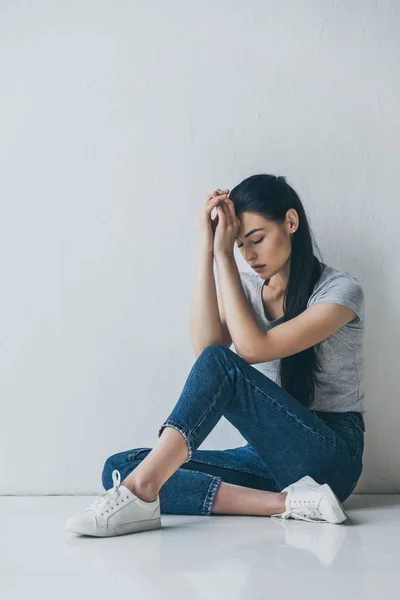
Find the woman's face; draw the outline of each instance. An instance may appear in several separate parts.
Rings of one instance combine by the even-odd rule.
[[[286,214],[285,222],[280,225],[268,219],[257,213],[245,212],[240,215],[240,224],[235,244],[239,249],[244,259],[253,269],[255,265],[265,265],[262,269],[256,271],[262,279],[269,279],[281,269],[288,261],[291,255],[292,243],[291,239],[292,233],[292,229],[298,229],[298,217],[296,209],[289,209]]]

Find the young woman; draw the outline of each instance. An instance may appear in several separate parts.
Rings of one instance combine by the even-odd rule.
[[[112,536],[161,527],[160,513],[209,515],[218,514],[254,515],[301,519],[316,522],[342,523],[347,517],[341,504],[353,491],[361,475],[365,428],[363,343],[364,333],[364,294],[358,280],[351,275],[320,262],[314,254],[312,236],[302,202],[283,176],[260,174],[246,178],[231,191],[218,189],[207,197],[199,218],[199,255],[197,276],[191,311],[190,332],[196,359],[177,402],[158,432],[158,441],[154,448],[135,448],[112,455],[105,462],[102,478],[105,491],[84,512],[69,519],[64,526],[68,531],[95,536]],[[243,446],[222,450],[201,450],[197,449],[223,416],[238,430],[248,443]],[[254,270],[239,271],[234,256],[235,242],[245,262]],[[213,268],[215,258],[220,291],[217,295]],[[215,207],[217,212],[215,219],[210,216]]]

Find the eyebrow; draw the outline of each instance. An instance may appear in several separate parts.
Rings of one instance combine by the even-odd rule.
[[[254,229],[250,231],[246,234],[243,236],[246,238],[253,234],[254,233],[261,230],[264,230],[264,228],[257,228],[259,229]],[[238,239],[240,238],[236,238],[234,239]]]

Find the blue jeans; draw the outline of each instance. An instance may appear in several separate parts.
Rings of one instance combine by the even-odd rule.
[[[181,395],[169,416],[159,428],[158,438],[166,425],[176,429],[183,435],[188,446],[188,458],[162,486],[159,493],[161,513],[210,515],[214,497],[221,481],[256,489],[277,492],[308,474],[321,484],[328,483],[341,502],[348,498],[354,489],[361,475],[365,425],[362,412],[337,412],[311,411],[273,381],[255,368],[230,349],[218,344],[207,346],[196,360],[185,383]],[[122,481],[145,457],[153,448],[135,448],[112,455],[106,460],[102,474],[103,487],[107,490],[112,487],[112,470],[119,469]],[[222,450],[197,450],[223,416],[237,429],[248,443],[243,446]]]

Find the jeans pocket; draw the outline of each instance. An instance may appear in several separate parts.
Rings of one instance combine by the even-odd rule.
[[[330,422],[329,427],[334,431],[337,438],[338,438],[337,443],[338,447],[342,449],[351,459],[356,459],[360,453],[362,448],[362,445],[360,441],[360,435],[355,427],[344,425],[337,423]]]
[[[347,452],[352,459],[362,454],[364,442],[364,436],[362,424],[357,415],[349,413],[325,413],[322,418],[330,428],[335,431],[336,435],[342,440],[347,448]]]
[[[346,439],[351,450],[351,454],[353,458],[361,458],[363,454],[364,446],[364,434],[363,430],[359,424],[355,424],[353,428],[340,428],[346,430],[345,435],[346,435]]]
[[[359,437],[354,429],[344,428],[340,428],[343,432],[352,458],[356,458],[360,452]]]

